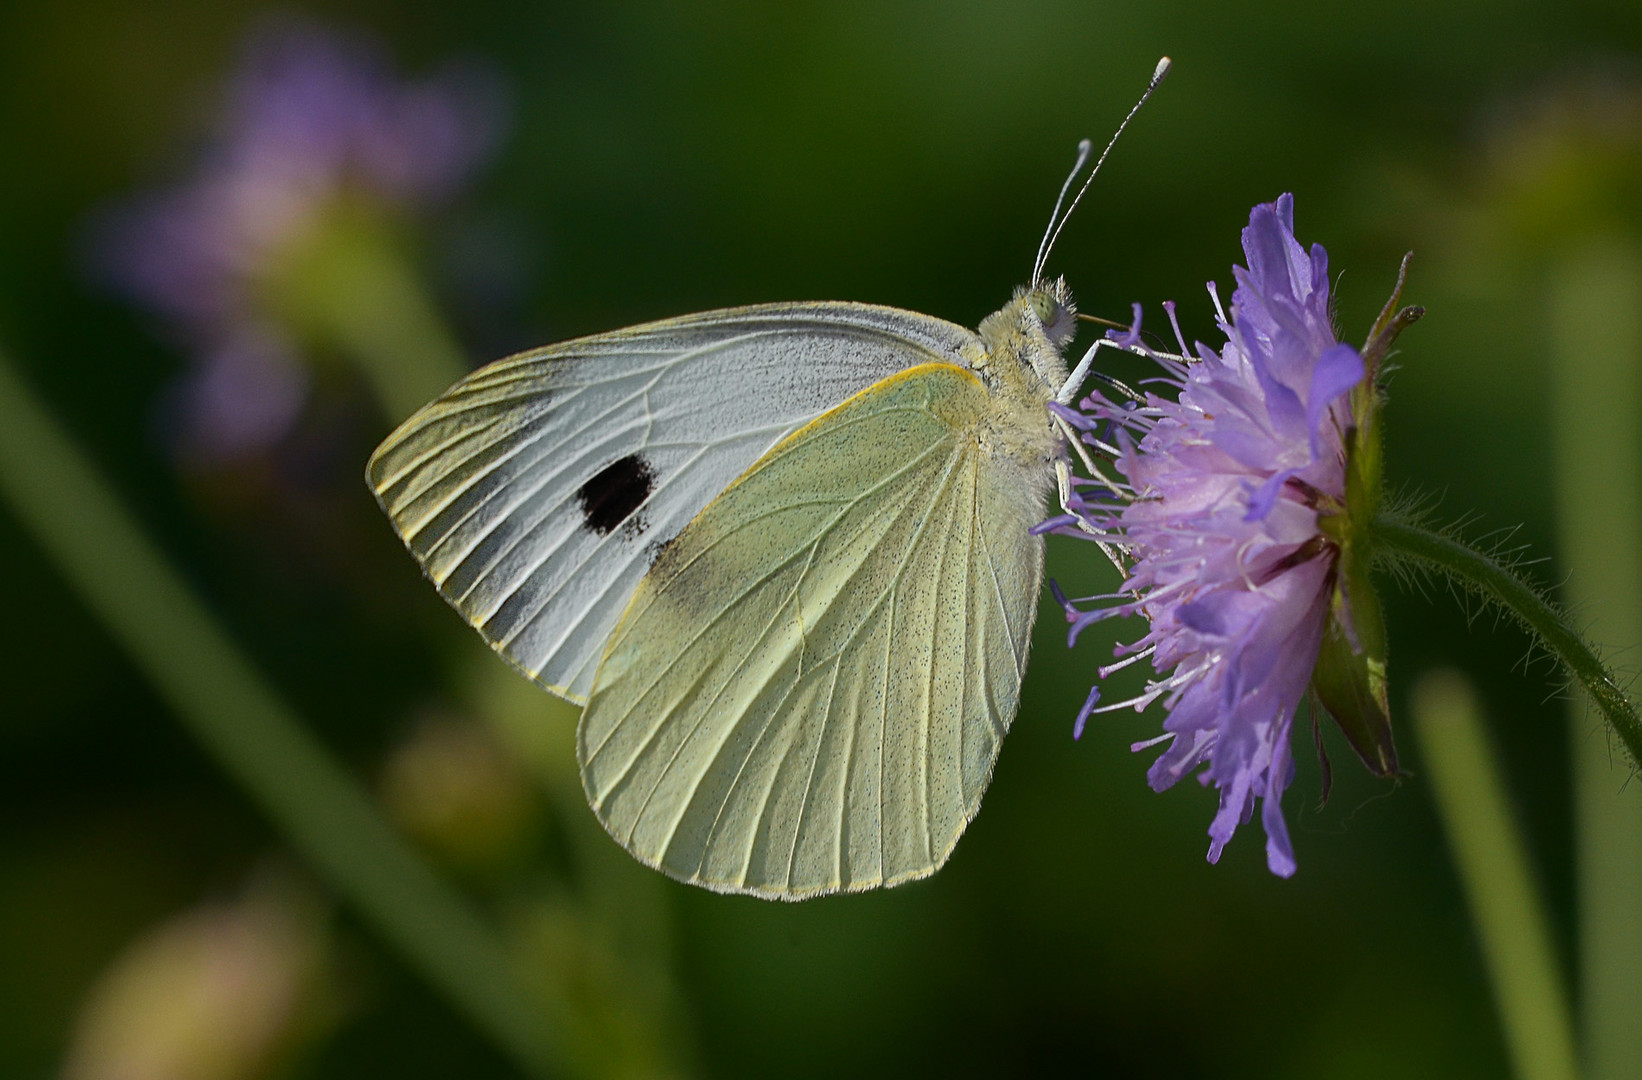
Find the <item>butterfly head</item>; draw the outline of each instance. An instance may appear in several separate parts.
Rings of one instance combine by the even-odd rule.
[[[1076,334],[1076,308],[1070,291],[1063,277],[1049,281],[1044,281],[1022,291],[1020,298],[1025,300],[1024,307],[1035,316],[1045,335],[1057,351],[1064,349]]]
[[[1068,374],[1062,352],[1076,332],[1076,311],[1072,296],[1063,279],[1056,279],[1018,288],[1009,303],[982,322],[978,329],[987,351],[985,378],[997,384],[1009,384],[1017,393],[1033,399],[1057,390]]]

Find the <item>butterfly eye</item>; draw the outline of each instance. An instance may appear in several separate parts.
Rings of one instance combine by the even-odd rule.
[[[1057,348],[1063,348],[1075,334],[1075,318],[1072,307],[1047,290],[1034,291],[1031,297],[1032,307],[1045,333]]]

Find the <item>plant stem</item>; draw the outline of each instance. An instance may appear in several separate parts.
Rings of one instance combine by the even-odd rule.
[[[1492,556],[1449,536],[1400,520],[1382,517],[1374,522],[1369,531],[1378,546],[1407,561],[1443,573],[1465,588],[1476,590],[1517,617],[1568,670],[1594,702],[1621,741],[1633,765],[1642,760],[1642,719],[1611,673],[1563,615],[1538,590]]]
[[[518,986],[505,949],[467,903],[432,871],[414,849],[385,823],[367,796],[253,667],[123,506],[91,462],[0,354],[0,495],[94,615],[101,619],[189,730],[323,878],[417,971],[532,1076],[558,1072],[548,1023]]]
[[[1608,235],[1573,245],[1550,269],[1548,307],[1552,401],[1551,438],[1555,476],[1558,553],[1568,576],[1563,591],[1568,607],[1579,611],[1589,637],[1618,647],[1642,643],[1642,347],[1642,256],[1635,239]],[[1586,1071],[1591,1080],[1614,1080],[1635,1075],[1642,1053],[1642,931],[1636,905],[1642,889],[1642,787],[1626,784],[1630,772],[1615,757],[1605,731],[1593,731],[1587,700],[1570,702],[1569,721],[1575,831],[1581,1015]]]
[[[421,279],[407,261],[385,241],[366,235],[351,243],[334,243],[324,259],[316,258],[304,283],[308,299],[309,332],[335,344],[353,360],[369,383],[392,427],[448,388],[467,371],[462,351]]]
[[[1480,721],[1474,692],[1464,677],[1450,670],[1425,674],[1411,695],[1414,732],[1461,881],[1490,978],[1513,1071],[1520,1080],[1573,1080],[1577,1075],[1575,1043],[1563,979],[1558,968],[1544,904],[1533,881],[1525,845],[1514,823],[1498,765]]]

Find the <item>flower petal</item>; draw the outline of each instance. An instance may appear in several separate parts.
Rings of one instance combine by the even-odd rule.
[[[1310,444],[1313,461],[1322,455],[1323,421],[1334,401],[1348,392],[1361,382],[1366,373],[1366,365],[1356,349],[1347,344],[1337,344],[1323,353],[1316,361],[1307,402],[1307,425],[1310,432]]]

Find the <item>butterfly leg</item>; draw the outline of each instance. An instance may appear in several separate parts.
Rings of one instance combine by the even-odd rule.
[[[1115,482],[1107,476],[1087,450],[1078,431],[1061,416],[1051,413],[1052,420],[1059,429],[1066,443],[1078,456],[1090,476],[1114,492],[1120,491]],[[1071,475],[1068,461],[1057,461],[1057,472],[1063,509],[1067,507],[1067,502],[1071,494]]]
[[[1103,337],[1093,342],[1057,394],[1055,400],[1058,405],[1070,406],[1082,385],[1091,375],[1135,402],[1143,401],[1143,395],[1112,376],[1091,371],[1100,348],[1111,348],[1159,361],[1166,361],[1183,365],[1192,362],[1184,353],[1184,343],[1180,354],[1160,353],[1144,345],[1126,343],[1120,340]],[[1054,421],[1091,476],[1115,492],[1120,489],[1105,475],[1085,448],[1084,441],[1064,417],[1051,409]],[[1115,456],[1116,450],[1100,443],[1098,447],[1108,456]]]
[[[1120,547],[1107,540],[1073,507],[1074,479],[1069,460],[1061,459],[1056,462],[1057,491],[1062,510],[1075,520],[1080,531],[1096,538],[1097,545],[1112,564],[1122,573],[1127,572],[1120,554]],[[1143,356],[1148,354],[1143,347],[1127,345],[1109,338],[1100,338],[1090,346],[1056,396],[1057,404],[1069,406],[1090,374],[1100,348],[1113,348]],[[1115,481],[1105,473],[1087,449],[1082,436],[1065,417],[1051,409],[1051,415],[1067,444],[1076,454],[1090,477],[1115,493],[1121,491]],[[1100,379],[1133,399],[1139,400],[1141,396],[1114,378],[1102,375]]]
[[[1057,394],[1056,401],[1063,405],[1070,405],[1084,382],[1089,378],[1093,364],[1100,349],[1111,348],[1149,358],[1154,354],[1143,346],[1127,345],[1114,339],[1102,337],[1093,342]],[[1111,376],[1099,375],[1100,379],[1132,398],[1138,400],[1142,396]]]
[[[1142,401],[1144,396],[1112,376],[1092,372],[1094,362],[1101,348],[1110,348],[1155,360],[1172,362],[1183,365],[1192,362],[1185,354],[1185,346],[1173,317],[1172,305],[1166,305],[1182,351],[1178,354],[1158,353],[1145,346],[1103,337],[1092,343],[1057,394],[1055,400],[1059,405],[1070,406],[1084,383],[1092,375],[1133,401]],[[1069,459],[1056,460],[1057,488],[1061,509],[1075,520],[1080,531],[1092,536],[1103,553],[1121,573],[1128,574],[1121,557],[1122,546],[1104,538],[1072,505],[1074,480]],[[1063,416],[1051,409],[1054,422],[1091,477],[1114,493],[1121,495],[1123,491],[1100,467],[1086,448],[1082,434]],[[1102,444],[1099,448],[1110,456],[1117,451]]]
[[[1077,455],[1090,476],[1116,493],[1118,487],[1102,470],[1088,451],[1081,435],[1061,413],[1052,408],[1050,412],[1053,421],[1068,445]],[[1069,406],[1081,385],[1087,378],[1097,352],[1101,346],[1122,347],[1108,339],[1100,339],[1093,344],[1057,394],[1055,400],[1058,405]],[[1057,462],[1057,473],[1062,507],[1066,510],[1071,491],[1071,477],[1066,462]]]
[[[1080,531],[1089,535],[1107,558],[1121,573],[1127,574],[1127,570],[1122,561],[1119,553],[1120,549],[1085,520],[1081,513],[1072,507],[1073,481],[1070,464],[1066,459],[1059,459],[1055,464],[1059,502],[1063,511],[1074,519]]]

